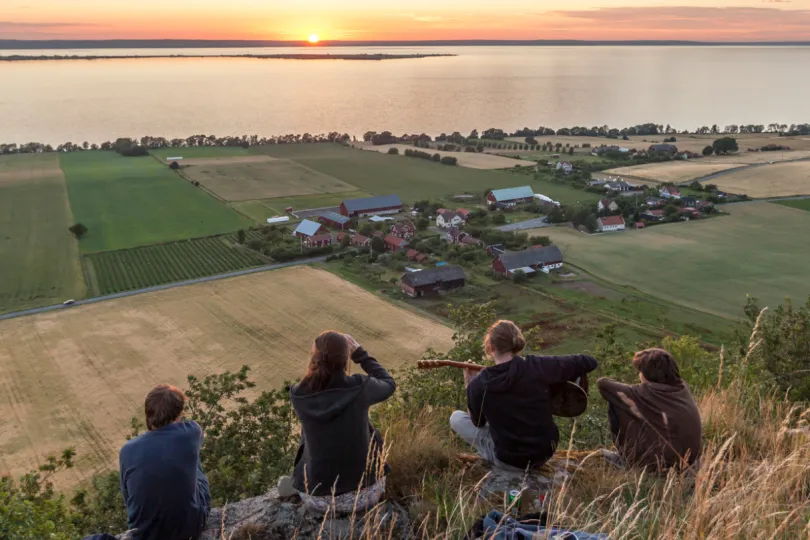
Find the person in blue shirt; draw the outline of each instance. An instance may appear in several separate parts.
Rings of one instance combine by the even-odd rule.
[[[201,534],[210,510],[210,497],[208,481],[201,467],[200,450],[203,440],[202,428],[195,422],[183,420],[183,414],[186,398],[178,388],[168,385],[159,385],[148,393],[145,402],[147,432],[127,442],[121,449],[119,456],[121,488],[128,515],[128,526],[136,540],[194,540]]]

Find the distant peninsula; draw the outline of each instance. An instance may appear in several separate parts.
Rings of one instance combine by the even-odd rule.
[[[310,60],[375,61],[457,56],[453,54],[378,54],[252,54],[230,55],[97,55],[18,55],[0,56],[0,62],[25,61],[52,61],[85,60],[140,59],[176,59],[180,58],[189,59],[233,58],[252,59]]]

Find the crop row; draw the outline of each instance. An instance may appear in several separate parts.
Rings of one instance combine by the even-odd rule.
[[[96,293],[101,295],[144,288],[152,286],[219,274],[261,265],[263,261],[251,253],[228,245],[221,238],[205,238],[124,250],[93,254],[86,257],[87,263],[92,266],[96,280]]]

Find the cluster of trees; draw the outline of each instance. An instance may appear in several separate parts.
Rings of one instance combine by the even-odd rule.
[[[712,147],[713,152],[717,155],[725,155],[736,152],[740,149],[735,138],[727,137],[724,137],[717,139],[713,142]]]
[[[270,225],[259,228],[262,237],[248,239],[246,234],[243,230],[237,231],[237,242],[244,245],[248,248],[269,257],[278,262],[284,262],[300,258],[305,255],[311,257],[330,253],[334,250],[332,246],[304,250],[302,247],[301,238],[292,236],[286,228],[275,225]]]
[[[442,156],[438,153],[433,154],[418,150],[407,149],[403,152],[405,156],[419,158],[441,163],[447,165],[457,165],[457,158],[452,156]]]
[[[260,137],[256,135],[251,135],[220,137],[213,135],[195,135],[185,138],[168,139],[161,137],[145,136],[136,141],[138,146],[148,149],[197,147],[245,147],[278,144],[301,144],[334,142],[339,143],[346,143],[352,139],[348,134],[341,134],[336,131],[328,134],[313,135],[308,133],[300,134],[290,134],[273,137]],[[116,150],[116,141],[103,142],[99,144],[86,142],[78,144],[67,142],[55,146],[36,142],[21,144],[0,144],[0,154],[36,153],[49,152],[72,152],[88,150]]]
[[[73,234],[76,239],[81,239],[88,231],[87,227],[81,223],[77,223],[69,227],[69,231]]]

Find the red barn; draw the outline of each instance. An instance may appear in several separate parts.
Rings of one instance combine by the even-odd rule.
[[[320,222],[327,226],[343,230],[351,224],[351,218],[338,214],[334,212],[325,212],[318,217],[318,219]]]
[[[487,201],[491,204],[495,204],[497,203],[508,206],[520,203],[532,202],[534,199],[534,193],[530,186],[523,186],[521,187],[493,190],[487,196]]]
[[[402,210],[403,205],[398,195],[387,195],[374,197],[346,200],[341,203],[340,208],[340,214],[349,217],[360,217],[376,215],[396,214]]]

